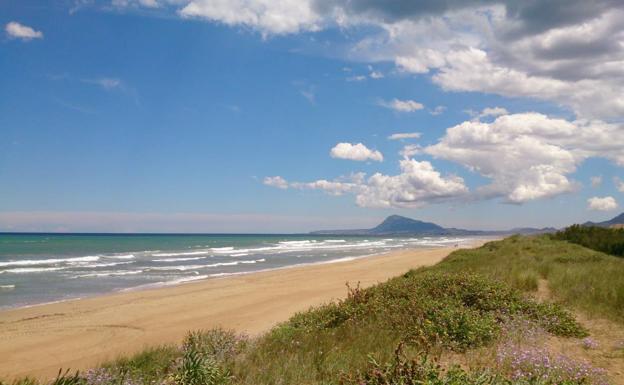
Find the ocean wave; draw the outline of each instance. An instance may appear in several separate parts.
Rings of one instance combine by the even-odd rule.
[[[231,254],[231,257],[236,257],[246,256],[250,255],[247,253],[239,253],[237,254]]]
[[[209,252],[205,250],[203,251],[184,252],[180,252],[160,253],[152,254],[152,256],[157,257],[167,257],[182,256],[195,255],[199,255],[208,254]]]
[[[242,261],[239,263],[246,264],[254,264],[260,262],[264,262],[267,260],[263,258],[262,259],[254,260],[250,260]]]
[[[281,245],[303,245],[317,243],[317,241],[315,240],[303,240],[299,241],[283,241],[277,242]]]
[[[254,260],[240,260],[229,262],[220,262],[211,264],[201,265],[187,265],[165,266],[152,267],[145,269],[148,271],[180,271],[199,270],[209,268],[219,267],[224,266],[235,266],[241,264],[252,264],[265,262],[267,260],[264,258],[260,259]]]
[[[92,262],[97,261],[101,258],[98,256],[85,256],[83,257],[61,258],[44,259],[32,260],[26,260],[16,261],[16,260],[5,262],[0,262],[0,267],[19,266],[42,265],[57,264],[61,263],[80,262]]]
[[[106,258],[121,259],[134,259],[135,257],[135,255],[133,254],[125,254],[123,255],[110,255],[106,256]]]
[[[63,270],[67,268],[65,267],[48,267],[46,268],[16,268],[12,269],[0,270],[0,274],[3,273],[12,273],[16,274],[25,273],[34,273],[50,271],[54,271]]]
[[[0,285],[0,290],[11,290],[15,289],[15,285]]]
[[[90,268],[109,267],[121,265],[131,264],[135,262],[131,261],[127,261],[129,262],[116,262],[106,263],[94,264],[83,266],[81,266],[79,267]]]
[[[234,250],[234,248],[229,246],[227,247],[214,247],[210,249],[213,251],[219,252],[222,251],[230,251]]]
[[[96,277],[100,277],[117,276],[134,275],[139,274],[143,272],[143,270],[136,270],[132,271],[112,272],[91,273],[78,275],[71,277],[72,279],[83,278]]]
[[[152,260],[155,262],[176,262],[189,261],[205,259],[208,257],[190,257],[188,258],[170,258],[158,259]]]
[[[154,267],[150,267],[145,270],[149,271],[181,271],[194,270],[201,269],[206,267],[206,265],[178,265],[176,266],[166,266]]]
[[[159,283],[156,285],[175,285],[190,282],[204,279],[209,278],[209,275],[194,275],[196,276],[184,277],[173,280]]]

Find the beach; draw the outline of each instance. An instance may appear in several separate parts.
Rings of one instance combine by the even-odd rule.
[[[336,299],[345,297],[347,292],[346,283],[366,287],[398,275],[416,267],[433,265],[457,248],[442,248],[402,250],[359,259],[296,267],[214,279],[155,289],[123,292],[89,298],[15,309],[0,311],[0,378],[13,378],[26,375],[42,378],[55,376],[60,368],[85,369],[122,355],[134,353],[148,346],[179,342],[187,331],[220,326],[255,335],[268,330],[276,324],[286,320],[296,312]],[[484,241],[475,241],[474,247]]]

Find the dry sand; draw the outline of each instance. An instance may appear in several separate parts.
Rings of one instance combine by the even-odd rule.
[[[136,352],[147,346],[179,342],[188,330],[221,326],[255,334],[265,331],[277,323],[288,319],[292,314],[346,295],[346,281],[366,287],[403,273],[411,268],[434,265],[454,250],[453,248],[406,250],[349,261],[305,266],[208,280],[171,287],[121,293],[0,312],[0,378],[8,379],[28,375],[42,378],[54,376],[60,368],[85,369],[124,354]]]

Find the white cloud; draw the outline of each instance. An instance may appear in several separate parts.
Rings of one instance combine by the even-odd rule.
[[[375,79],[379,79],[384,78],[384,74],[382,72],[376,71],[372,71],[369,75],[370,78]]]
[[[470,91],[492,93],[515,97],[524,97],[555,102],[560,105],[569,107],[579,115],[591,117],[615,117],[624,115],[624,96],[620,91],[623,84],[619,81],[609,82],[592,79],[584,79],[576,81],[567,81],[545,76],[531,75],[521,71],[492,63],[488,55],[485,51],[475,48],[470,48],[447,53],[449,65],[442,67],[433,77],[434,82],[440,85],[443,89],[451,91]]]
[[[43,34],[41,31],[37,31],[30,27],[19,23],[20,22],[11,21],[5,25],[5,31],[10,38],[14,38],[23,40],[28,41],[34,39],[39,39],[43,38]]]
[[[536,199],[550,197],[575,190],[577,184],[568,178],[577,168],[579,164],[589,157],[601,157],[609,159],[620,165],[624,165],[624,155],[621,150],[624,146],[624,131],[620,126],[597,121],[578,120],[571,122],[561,119],[554,119],[538,113],[525,113],[500,116],[492,122],[468,121],[448,129],[445,136],[436,144],[424,148],[424,152],[435,157],[455,162],[492,180],[490,184],[482,187],[477,191],[481,198],[502,197],[509,203],[521,203]]]
[[[508,112],[505,108],[499,107],[494,107],[490,108],[487,108],[483,109],[481,113],[476,118],[481,119],[487,117],[496,117],[509,114],[508,113]]]
[[[178,11],[182,17],[189,17],[200,18],[233,26],[247,26],[260,31],[264,36],[284,34],[319,30],[322,22],[321,17],[314,11],[312,2],[301,0],[283,0],[279,1],[265,0],[194,0],[189,2]]]
[[[617,203],[614,198],[610,196],[604,197],[592,197],[587,200],[588,204],[588,210],[605,211],[610,211],[615,209],[618,207]]]
[[[462,178],[456,176],[442,177],[440,173],[434,169],[430,162],[424,161],[420,162],[412,159],[405,159],[400,161],[401,174],[393,176],[384,175],[379,173],[372,175],[356,196],[356,203],[363,207],[377,207],[381,208],[400,207],[414,208],[423,206],[427,204],[446,201],[466,194],[468,190]]]
[[[529,113],[501,115],[491,122],[471,120],[449,128],[446,133],[437,143],[424,147],[417,145],[407,145],[401,151],[401,174],[390,176],[377,173],[366,180],[363,175],[349,180],[319,180],[315,182],[289,184],[294,188],[323,190],[333,195],[354,194],[359,205],[367,207],[419,207],[431,202],[502,198],[505,202],[519,204],[534,200],[553,197],[578,190],[579,184],[570,177],[586,159],[597,157],[604,158],[624,167],[624,130],[621,125],[585,120],[568,121],[533,112]],[[460,177],[453,176],[442,177],[427,161],[417,162],[411,157],[423,154],[454,162],[490,180],[490,184],[482,185],[470,193]],[[358,145],[340,144],[333,151],[344,152],[341,157],[362,160],[368,159],[369,150],[363,145],[357,156],[353,150]],[[624,192],[624,183],[616,179],[619,188]],[[429,188],[423,185],[423,179],[430,182]],[[394,138],[406,137],[402,133]]]
[[[440,115],[447,109],[445,106],[439,105],[440,106],[436,106],[433,110],[429,110],[429,112],[430,114],[435,116]]]
[[[413,100],[401,100],[396,98],[389,101],[382,100],[378,103],[380,106],[394,110],[398,112],[409,112],[407,113],[413,112],[424,109],[424,105]]]
[[[590,182],[592,187],[598,187],[602,184],[603,180],[603,177],[601,176],[594,176],[590,178]]]
[[[185,18],[198,18],[231,26],[246,27],[267,36],[306,32],[339,27],[342,31],[356,30],[361,38],[337,47],[324,40],[322,45],[332,54],[340,49],[347,59],[366,63],[393,62],[399,72],[428,75],[445,90],[478,92],[542,100],[559,105],[574,112],[578,117],[595,119],[620,118],[624,115],[624,28],[624,11],[617,0],[556,2],[540,1],[521,2],[508,0],[480,1],[428,1],[396,0],[390,5],[382,1],[306,0],[112,0],[117,3],[138,4],[144,7],[166,6]]]
[[[406,158],[410,158],[414,156],[422,153],[422,147],[419,145],[410,144],[403,147],[403,148],[399,153],[402,157]]]
[[[614,181],[615,184],[618,191],[624,193],[624,181],[617,177],[615,177],[613,181]]]
[[[381,152],[375,150],[371,150],[361,143],[354,144],[348,143],[339,143],[331,149],[330,153],[331,157],[336,158],[353,160],[358,161],[362,161],[371,160],[380,162],[383,161],[383,156]]]
[[[274,176],[270,177],[265,177],[263,181],[263,184],[274,187],[282,189],[284,189],[288,188],[289,184],[288,183],[285,179],[280,176]]]
[[[387,175],[376,173],[366,179],[364,174],[356,174],[346,181],[339,180],[329,181],[324,179],[306,183],[290,183],[291,187],[301,189],[314,189],[321,190],[331,195],[353,194],[357,205],[362,207],[377,208],[418,208],[428,204],[445,202],[455,200],[467,194],[468,190],[462,178],[453,175],[444,177],[434,169],[430,162],[403,158],[400,162],[401,173],[397,175]]]
[[[416,139],[420,137],[422,133],[415,132],[411,132],[413,133],[396,133],[389,136],[388,137],[389,140],[393,140],[412,139]]]
[[[428,73],[430,68],[435,68],[440,67],[445,64],[446,60],[442,52],[428,48],[423,49],[417,49],[409,56],[397,56],[394,61],[396,65],[400,70],[413,73]]]

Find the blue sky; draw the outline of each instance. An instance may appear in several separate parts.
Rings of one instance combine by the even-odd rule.
[[[621,20],[621,11],[607,7],[568,22],[545,20],[546,27],[529,31],[507,43],[528,47],[530,60],[505,57],[500,42],[482,32],[484,13],[488,28],[497,32],[497,17],[526,23],[503,3],[492,2],[491,8],[442,9],[424,17],[411,7],[401,18],[386,9],[367,10],[341,8],[341,19],[314,3],[304,15],[286,2],[239,0],[225,4],[209,0],[98,2],[7,1],[0,4],[0,84],[0,231],[98,231],[297,232],[324,228],[367,227],[394,213],[456,227],[498,229],[522,226],[561,226],[575,222],[610,218],[619,212],[624,145],[623,102],[616,97],[609,106],[587,91],[588,87],[605,96],[622,82],[621,67],[587,75],[569,70],[574,61],[587,65],[589,55],[579,50],[564,62],[535,54],[556,36],[597,20]],[[608,46],[593,66],[622,61],[622,52]],[[419,133],[418,137],[390,140],[395,133]],[[478,16],[466,26],[452,21],[466,18],[465,13]],[[582,44],[572,36],[559,46]],[[416,153],[399,154],[409,144]],[[382,153],[382,161],[369,154]],[[485,78],[474,78],[481,69]],[[237,18],[246,12],[254,17]],[[439,20],[452,20],[437,27]],[[348,144],[332,152],[339,143]]]

